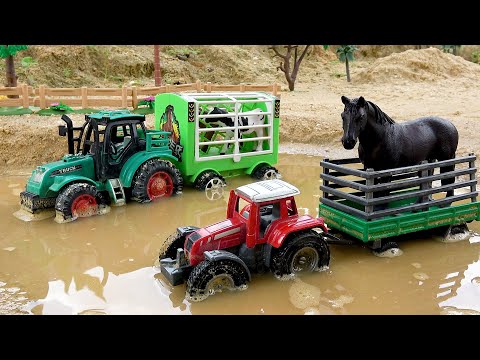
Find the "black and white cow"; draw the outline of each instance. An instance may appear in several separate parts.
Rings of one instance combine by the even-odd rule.
[[[265,116],[262,114],[247,115],[250,113],[257,113],[263,111],[259,108],[244,113],[239,117],[238,126],[248,126],[264,124]],[[234,127],[234,117],[224,116],[226,117],[206,118],[205,121],[209,124],[216,127]],[[239,129],[238,138],[241,138],[245,134],[250,134],[256,131],[257,137],[264,137],[264,127],[260,128],[247,128]],[[216,107],[208,114],[229,114],[226,110]],[[234,130],[225,130],[225,140],[231,140],[234,136]],[[263,141],[259,140],[255,151],[259,151],[263,150],[262,145]],[[221,153],[224,154],[228,148],[228,144],[224,144]]]

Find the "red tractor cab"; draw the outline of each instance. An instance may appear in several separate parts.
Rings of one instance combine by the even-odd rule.
[[[254,183],[242,186],[230,192],[226,220],[201,228],[193,226],[179,227],[176,232],[169,237],[161,250],[159,255],[161,272],[172,285],[178,285],[187,280],[187,297],[194,301],[201,301],[209,295],[226,288],[231,289],[246,288],[247,283],[251,278],[251,272],[265,272],[270,270],[277,276],[288,275],[303,271],[312,271],[329,265],[330,253],[327,241],[327,229],[322,218],[314,218],[309,215],[298,215],[295,198],[300,192],[296,187],[282,180],[274,179]]]

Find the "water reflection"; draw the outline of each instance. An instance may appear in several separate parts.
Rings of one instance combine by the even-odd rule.
[[[400,242],[404,255],[392,259],[375,257],[364,246],[331,246],[331,266],[327,271],[310,274],[288,281],[279,281],[270,273],[254,276],[247,290],[217,294],[203,302],[190,304],[185,298],[185,285],[173,287],[167,283],[156,266],[159,246],[176,227],[186,225],[203,226],[224,219],[230,189],[251,182],[249,177],[227,179],[228,185],[221,199],[213,202],[206,200],[203,194],[186,188],[183,195],[152,204],[138,204],[133,202],[124,207],[113,207],[110,213],[65,224],[58,224],[51,220],[25,224],[11,215],[18,209],[18,191],[25,183],[26,177],[0,177],[0,217],[3,230],[0,234],[0,313],[69,314],[316,314],[435,314],[472,313],[480,311],[480,236],[473,236],[469,241],[447,244],[437,241],[432,237],[422,239],[416,238]],[[296,185],[303,192],[296,198],[301,213],[318,214],[320,157],[281,155],[278,167],[284,179]],[[480,227],[476,221],[468,226],[478,232]]]

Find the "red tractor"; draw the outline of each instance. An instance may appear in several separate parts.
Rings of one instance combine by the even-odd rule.
[[[237,289],[246,288],[247,283],[251,278],[251,272],[265,272],[271,269],[276,276],[288,275],[303,271],[311,271],[328,266],[330,258],[330,253],[327,240],[330,236],[322,218],[314,218],[308,215],[299,216],[294,197],[300,193],[297,188],[283,181],[276,179],[257,182],[242,186],[230,192],[226,220],[201,228],[193,226],[179,227],[176,232],[169,237],[161,250],[159,255],[161,272],[174,287],[187,281],[187,298],[193,301],[200,301],[212,294],[223,289]]]

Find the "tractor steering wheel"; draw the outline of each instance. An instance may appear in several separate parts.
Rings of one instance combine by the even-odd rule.
[[[117,149],[113,143],[111,141],[110,146],[110,152],[112,155],[116,155],[118,151],[117,150]]]

